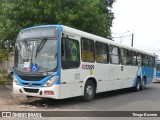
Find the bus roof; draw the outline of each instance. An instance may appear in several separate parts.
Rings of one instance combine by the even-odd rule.
[[[134,51],[139,52],[141,53],[150,55],[155,57],[157,55],[155,55],[151,53],[146,52],[142,50],[137,49],[135,48],[120,44],[106,38],[101,37],[93,34],[89,33],[73,28],[63,25],[56,24],[58,25],[46,25],[36,26],[28,28],[21,30],[22,31],[36,28],[43,27],[49,27],[56,26],[60,28],[65,32],[67,33],[76,35],[82,37],[94,40],[94,41],[98,41],[113,45],[123,48],[124,48]]]
[[[113,45],[118,46],[122,48],[124,48],[135,51],[140,52],[144,54],[147,54],[155,57],[155,55],[151,53],[146,52],[142,50],[137,49],[135,48],[120,44],[106,38],[105,38],[95,35],[89,33],[79,30],[66,26],[62,25],[63,28],[65,32],[71,33],[76,35],[79,36],[83,37],[97,41],[103,42]]]

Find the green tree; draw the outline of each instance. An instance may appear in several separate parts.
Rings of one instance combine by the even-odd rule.
[[[112,21],[114,17],[112,11],[110,11],[115,0],[0,0],[0,9],[1,7],[0,14],[0,42],[3,43],[7,40],[14,39],[14,41],[19,31],[20,30],[24,28],[38,25],[47,24],[61,24],[76,28],[84,31],[98,35],[104,37],[108,37],[108,39],[111,35],[111,31],[110,28],[112,25]],[[5,47],[0,46],[0,50],[1,49]]]
[[[110,36],[111,32],[110,27],[112,26],[113,14],[109,9],[108,11],[109,6],[111,8],[114,1],[104,0],[66,0],[65,2],[61,1],[60,11],[58,16],[57,17],[59,22],[66,25],[71,26],[78,29],[91,33],[104,37]]]

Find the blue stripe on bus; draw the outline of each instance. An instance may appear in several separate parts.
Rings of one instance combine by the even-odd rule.
[[[160,78],[160,71],[156,69],[156,78]]]
[[[146,84],[152,83],[153,78],[154,74],[154,68],[150,67],[142,67],[142,79],[144,75],[145,77],[146,75]]]
[[[56,80],[58,81],[54,84],[60,84],[60,76],[61,72],[60,74],[61,68],[61,38],[63,30],[63,29],[62,25],[57,26],[59,27],[58,37],[59,35],[58,40],[58,62],[57,75],[59,76],[59,80]]]
[[[15,72],[14,75],[14,76],[18,81],[19,82],[20,86],[28,86],[31,82],[32,86],[33,87],[39,87],[37,86],[41,87],[49,80],[53,77],[55,76],[59,76],[59,75],[58,71],[56,74],[48,76],[43,79],[39,81],[35,81],[23,80],[19,77],[18,76]],[[60,84],[60,76],[59,79],[53,84]],[[34,85],[35,85],[36,86],[34,86]]]
[[[52,76],[48,76],[43,79],[40,81],[33,81],[23,80],[19,77],[17,77],[19,76],[14,73],[14,75],[18,81],[21,87],[22,86],[28,86],[29,83],[32,83],[33,86],[31,87],[34,87],[34,84],[38,85],[39,83],[39,87],[43,86],[46,82],[47,81],[52,78]],[[36,87],[37,87],[38,86],[36,86]]]
[[[138,74],[140,69],[141,71],[140,72],[141,82],[142,84],[142,79],[145,75],[146,77],[146,84],[152,83],[152,82],[154,75],[154,68],[152,67],[140,67],[142,68],[138,67],[138,69],[136,77],[134,80],[133,87],[137,86],[136,85]]]

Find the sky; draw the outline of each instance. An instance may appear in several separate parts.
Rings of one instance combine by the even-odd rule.
[[[114,14],[115,19],[113,21],[113,25],[111,29],[112,31],[112,36],[115,37],[128,36],[126,37],[122,37],[122,41],[121,42],[121,38],[114,38],[114,41],[129,46],[131,46],[131,38],[132,40],[131,34],[134,33],[134,42],[133,47],[149,52],[153,53],[155,52],[159,57],[160,59],[160,0],[116,0],[118,1],[113,4],[113,8],[112,10]]]

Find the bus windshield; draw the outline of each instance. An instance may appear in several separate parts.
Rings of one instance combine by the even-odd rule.
[[[39,38],[37,39],[29,39],[18,41],[16,42],[15,57],[15,70],[17,70],[23,72],[39,72],[50,71],[56,69],[57,65],[57,48],[58,42],[57,38],[45,38],[41,39]]]

